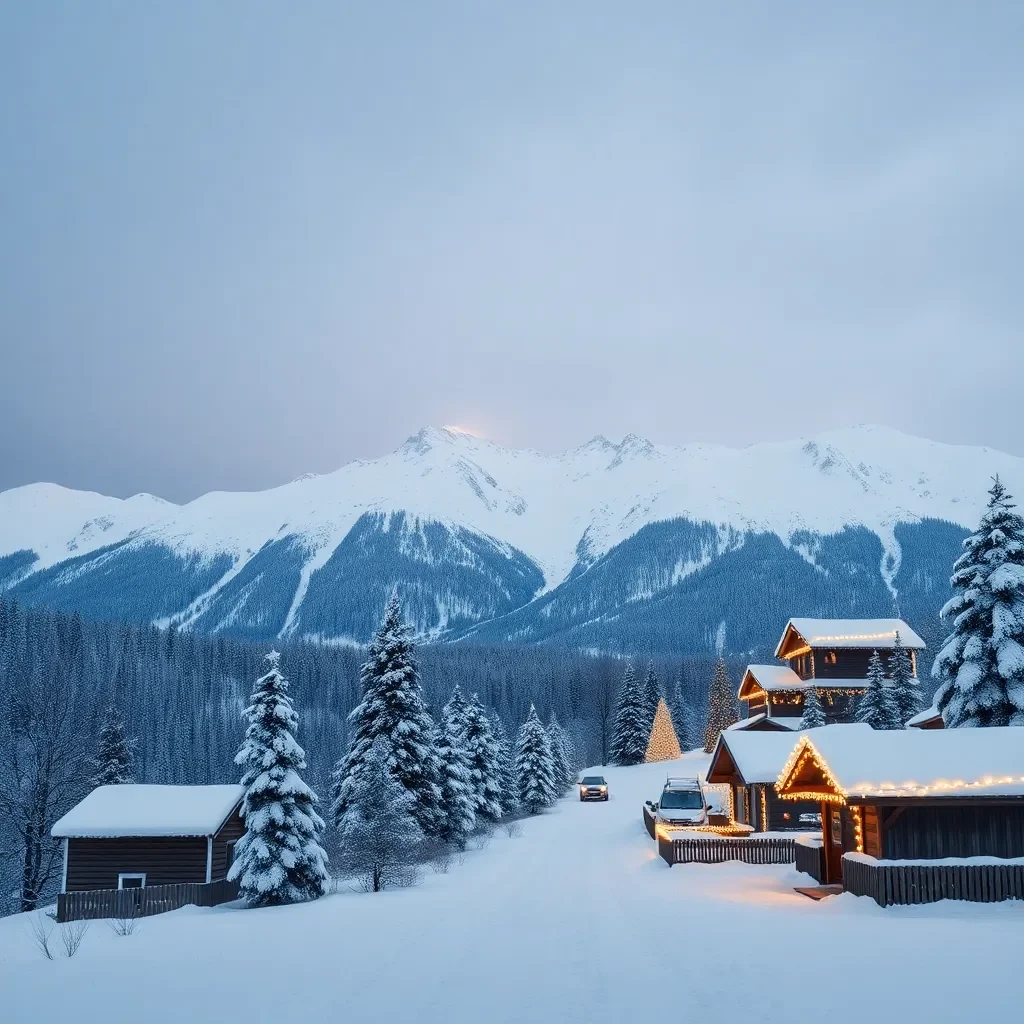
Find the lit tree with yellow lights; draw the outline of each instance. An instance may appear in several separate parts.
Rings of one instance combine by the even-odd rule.
[[[653,723],[646,751],[645,761],[650,762],[680,759],[682,753],[665,699],[660,699],[657,705]]]
[[[727,667],[723,657],[719,656],[716,662],[715,671],[708,698],[708,715],[704,738],[704,749],[706,753],[712,752],[722,731],[737,721],[737,715],[733,687],[729,679]]]

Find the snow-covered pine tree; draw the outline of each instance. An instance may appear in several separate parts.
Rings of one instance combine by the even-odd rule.
[[[314,899],[324,894],[328,881],[327,856],[319,841],[325,824],[317,812],[317,797],[298,774],[306,765],[304,752],[295,739],[298,720],[288,693],[288,683],[279,668],[279,654],[273,650],[267,657],[269,671],[257,680],[244,716],[247,723],[245,738],[234,762],[243,768],[241,783],[245,790],[241,810],[246,830],[235,846],[235,858],[227,876],[239,882],[240,894],[250,906],[270,906]]]
[[[413,863],[424,837],[414,814],[415,798],[392,776],[392,752],[385,736],[378,736],[366,754],[361,771],[355,776],[346,808],[338,824],[339,845],[343,867],[357,876],[366,890],[377,892],[389,887],[411,883],[415,875]]]
[[[633,765],[641,763],[644,759],[649,732],[646,722],[646,711],[643,693],[635,675],[632,663],[627,662],[619,694],[615,718],[611,753],[615,763],[621,765]]]
[[[914,673],[909,650],[903,645],[899,632],[896,632],[892,649],[889,658],[889,677],[893,698],[897,707],[902,726],[922,709],[923,699],[919,683]]]
[[[553,779],[558,795],[563,795],[576,780],[571,774],[566,747],[568,739],[553,710],[546,729],[552,753],[552,763]]]
[[[691,750],[697,746],[701,739],[696,725],[694,713],[686,697],[681,674],[675,683],[669,707],[678,742],[683,751]]]
[[[869,660],[867,688],[859,700],[856,713],[857,720],[870,725],[873,729],[882,730],[900,729],[904,724],[900,716],[899,708],[894,698],[881,658],[876,649]]]
[[[661,687],[653,661],[649,661],[648,667],[643,690],[644,712],[648,735],[653,725],[659,701],[662,697]]]
[[[942,617],[953,621],[953,629],[936,658],[931,672],[940,682],[934,699],[946,728],[1024,725],[1024,519],[1014,511],[1016,506],[1000,480],[996,476],[978,530],[964,541],[964,551],[954,564],[951,584],[955,593],[941,611]]]
[[[432,744],[434,724],[425,706],[414,658],[414,646],[408,626],[402,620],[396,593],[388,603],[381,626],[368,647],[368,658],[361,668],[362,699],[348,717],[351,728],[350,749],[337,763],[332,776],[332,815],[335,822],[339,822],[347,807],[358,774],[363,768],[370,749],[377,738],[383,736],[389,741],[394,777],[414,797],[414,813],[421,828],[428,837],[437,837],[443,825],[437,756]]]
[[[516,768],[519,802],[526,813],[535,814],[554,803],[558,796],[553,775],[552,753],[549,739],[537,714],[535,707],[531,704],[529,713],[518,733],[516,749]]]
[[[682,754],[667,705],[663,699],[659,699],[645,755],[645,761],[649,762],[679,759]]]
[[[519,807],[518,786],[515,764],[515,755],[502,719],[495,711],[491,718],[498,755],[501,812],[505,817],[515,814]]]
[[[468,838],[476,824],[473,789],[468,758],[463,746],[465,721],[460,718],[460,707],[458,703],[453,709],[453,715],[443,714],[440,726],[436,728],[433,743],[438,765],[441,796],[440,807],[442,818],[436,837],[458,849],[464,849]]]
[[[92,761],[94,772],[91,782],[93,786],[124,784],[134,783],[135,760],[134,751],[137,740],[127,738],[124,722],[120,712],[116,707],[111,706],[107,711],[100,733],[97,751]]]
[[[468,714],[468,704],[462,693],[460,686],[456,684],[448,701],[443,708],[443,717],[449,728],[453,729],[458,733],[465,732]]]
[[[826,718],[820,702],[817,686],[811,685],[804,692],[804,700],[803,711],[800,721],[800,729],[811,729],[826,725]]]
[[[714,749],[720,733],[730,725],[737,721],[737,715],[733,688],[729,679],[727,667],[724,658],[720,655],[716,660],[715,671],[709,693],[707,723],[704,736],[704,748],[706,753],[711,753]]]
[[[466,707],[463,743],[468,761],[475,813],[478,821],[498,821],[502,815],[502,790],[500,756],[498,744],[492,731],[490,722],[477,694],[473,694]]]

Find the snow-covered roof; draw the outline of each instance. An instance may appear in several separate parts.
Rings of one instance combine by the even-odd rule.
[[[748,718],[742,719],[727,727],[727,731],[743,731],[750,729],[766,720],[770,722],[780,730],[794,731],[800,728],[800,717],[783,717],[769,718],[763,711]]]
[[[788,732],[754,731],[734,731],[726,730],[721,733],[707,773],[708,780],[723,783],[729,781],[732,771],[725,772],[726,762],[730,761],[746,784],[774,783],[792,751],[794,744],[794,736]]]
[[[911,649],[923,649],[927,646],[917,633],[903,620],[894,618],[874,619],[834,619],[790,618],[775,653],[776,658],[780,656],[791,629],[800,635],[808,647],[815,648],[833,647],[846,648],[888,649],[893,646],[897,631],[904,647]]]
[[[240,785],[187,786],[130,784],[99,786],[54,824],[50,834],[59,838],[96,838],[186,836],[210,836],[216,833],[241,800],[244,792]]]
[[[913,728],[940,717],[940,713],[935,706],[931,706],[919,712],[908,720],[905,724],[907,728]]]
[[[801,790],[801,781],[808,772],[822,776],[829,790],[847,798],[880,797],[918,798],[941,796],[1024,796],[1024,727],[967,728],[936,730],[909,729],[876,731],[864,724],[830,725],[809,731],[800,737],[778,778],[779,792],[795,795]],[[739,736],[751,737],[771,734],[746,733]]]
[[[756,693],[755,686],[765,691],[800,691],[813,685],[815,689],[839,689],[856,688],[865,689],[868,684],[866,679],[838,679],[826,678],[803,681],[788,665],[749,665],[746,670],[738,692],[739,699],[743,700],[748,699]]]

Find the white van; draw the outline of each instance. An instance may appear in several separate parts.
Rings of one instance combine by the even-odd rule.
[[[698,778],[668,777],[660,799],[655,806],[656,813],[655,818],[656,824],[661,824],[669,828],[684,828],[688,826],[708,825],[710,808]]]

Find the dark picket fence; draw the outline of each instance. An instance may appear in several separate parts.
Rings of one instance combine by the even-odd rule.
[[[794,862],[796,845],[795,840],[790,838],[731,838],[727,837],[689,838],[670,838],[658,836],[659,855],[670,865],[684,863],[720,863],[735,860],[753,864],[785,864]]]
[[[238,898],[238,883],[224,880],[210,883],[183,883],[114,890],[91,890],[58,894],[57,921],[61,922],[109,918],[114,919],[128,919],[151,916],[190,905],[209,907]]]
[[[796,870],[806,873],[820,883],[825,879],[825,854],[824,847],[820,844],[813,845],[796,842],[795,847],[795,864]]]
[[[974,902],[997,902],[1009,899],[1024,899],[1024,863],[991,864],[905,864],[867,861],[843,856],[843,885],[846,890],[858,896],[870,896],[881,906],[930,903],[945,899],[963,900]]]

